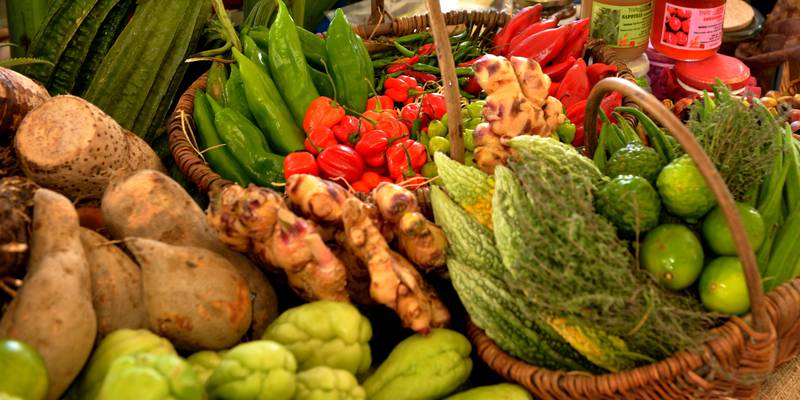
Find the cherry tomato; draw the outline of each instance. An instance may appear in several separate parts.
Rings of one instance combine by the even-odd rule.
[[[676,17],[671,17],[669,21],[669,27],[674,31],[678,31],[682,28],[681,27],[682,24],[680,19]]]

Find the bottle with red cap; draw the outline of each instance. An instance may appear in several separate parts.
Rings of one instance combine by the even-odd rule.
[[[689,94],[695,93],[700,94],[705,90],[711,91],[717,79],[728,86],[734,95],[742,94],[751,82],[749,69],[743,62],[736,58],[720,54],[716,54],[701,61],[690,62],[682,61],[676,63],[674,69],[676,81],[681,88]]]
[[[722,43],[723,38],[724,16],[726,0],[655,0],[654,4],[652,28],[650,38],[650,42],[655,49],[667,56],[674,59],[686,61],[706,59],[716,54]]]

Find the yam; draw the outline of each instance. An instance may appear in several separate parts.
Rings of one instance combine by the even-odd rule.
[[[0,145],[6,145],[10,143],[14,133],[26,114],[49,99],[50,97],[46,89],[42,87],[28,77],[9,69],[0,67],[0,104],[3,104],[0,108]]]
[[[0,277],[17,273],[27,260],[29,249],[28,236],[33,208],[33,196],[38,187],[35,183],[23,177],[7,177],[0,179]]]
[[[69,200],[60,194],[41,188],[34,196],[34,211],[30,258],[25,283],[11,303],[0,323],[0,338],[20,340],[35,348],[42,356],[47,367],[50,384],[47,399],[58,399],[70,385],[89,358],[96,336],[96,318],[91,299],[90,269],[80,238],[77,213]]]
[[[78,97],[66,95],[52,98],[29,113],[21,123],[15,137],[15,145],[21,169],[30,178],[42,186],[56,190],[75,200],[98,200],[113,175],[119,171],[134,171],[142,169],[156,169],[164,172],[164,168],[155,152],[139,137],[122,129],[120,125],[97,107]]]
[[[89,263],[91,274],[92,298],[97,319],[98,340],[118,329],[137,329],[145,326],[145,317],[142,301],[141,272],[137,264],[132,261],[124,252],[101,235],[89,229],[80,228],[80,237]]]
[[[264,275],[246,256],[230,249],[218,239],[217,235],[209,225],[203,211],[180,185],[165,175],[156,171],[142,170],[125,177],[119,177],[112,180],[103,197],[101,207],[106,226],[112,237],[119,239],[136,236],[156,240],[172,245],[201,247],[212,251],[226,258],[248,282],[253,300],[253,323],[248,337],[260,338],[267,326],[277,315],[277,298],[274,290]]]
[[[142,270],[142,293],[149,326],[152,331],[170,340],[177,349],[189,351],[226,349],[238,343],[250,325],[252,314],[252,306],[247,283],[226,259],[209,250],[197,247],[175,246],[144,238],[127,238],[125,244],[134,255]]]

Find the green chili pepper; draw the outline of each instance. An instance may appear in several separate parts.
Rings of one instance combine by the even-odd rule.
[[[605,112],[601,112],[600,115],[603,126],[608,126],[608,133],[605,139],[606,147],[606,151],[610,154],[614,154],[616,151],[625,146],[625,140],[624,135],[619,127],[610,122]]]
[[[418,63],[411,66],[412,70],[440,75],[442,74],[440,68]],[[473,76],[475,71],[471,68],[455,68],[456,72],[456,75],[460,77],[465,76]]]
[[[616,112],[612,112],[612,114],[617,121],[619,126],[623,133],[624,139],[626,144],[631,143],[642,143],[638,135],[628,121],[620,114]]]
[[[460,88],[459,89],[461,96],[465,98],[466,99],[473,100],[471,99],[476,99],[477,97],[467,92]]]
[[[302,26],[304,22],[305,18],[305,14],[306,2],[305,0],[293,0],[291,3],[292,8],[291,12],[291,16],[293,19],[293,24],[296,20],[298,26]],[[283,1],[278,1],[279,3],[283,3]]]
[[[457,34],[450,36],[450,42],[451,44],[460,42],[467,38],[467,30],[465,30]]]
[[[234,109],[247,118],[252,122],[256,122],[249,108],[244,91],[244,88],[239,69],[236,65],[231,65],[231,70],[230,75],[226,83],[224,93],[225,104],[226,106]]]
[[[321,96],[325,96],[330,98],[334,98],[335,94],[333,88],[332,78],[327,74],[316,69],[312,67],[309,67],[309,71],[311,75],[312,80],[317,90]]]
[[[323,61],[326,57],[325,48],[325,42],[322,38],[311,32],[299,26],[296,27],[302,50],[307,62],[313,67],[321,69],[323,68]]]
[[[245,35],[250,37],[256,44],[260,48],[265,52],[269,51],[268,50],[268,33],[269,31],[267,27],[259,26],[260,27],[251,28],[247,33],[243,33],[241,36]]]
[[[364,112],[370,89],[367,79],[374,79],[374,71],[368,70],[364,57],[363,42],[352,30],[341,9],[337,9],[336,13],[330,24],[326,41],[326,52],[329,71],[334,81],[338,102],[357,112]]]
[[[273,183],[277,183],[283,181],[283,157],[270,153],[265,139],[260,130],[242,115],[232,108],[225,108],[215,114],[215,126],[221,139],[225,142],[233,157],[237,159],[252,180],[259,185],[273,187]]]
[[[658,153],[662,155],[667,163],[671,162],[675,158],[674,149],[669,144],[663,131],[647,116],[641,111],[635,108],[629,107],[616,107],[615,111],[623,113],[629,113],[635,116],[644,129],[646,135],[650,140],[652,146]]]
[[[402,44],[419,41],[430,37],[430,34],[426,31],[422,31],[424,32],[419,32],[410,34],[396,38],[393,42]]]
[[[244,49],[244,53],[249,59],[254,61],[260,67],[265,71],[269,72],[269,68],[268,53],[259,47],[249,35],[242,35],[242,40]]]
[[[612,134],[611,129],[611,123],[603,123],[598,140],[597,147],[593,156],[594,163],[600,171],[604,171],[607,160],[606,145],[606,141],[608,137]],[[599,110],[601,114],[605,113],[601,110]]]
[[[269,69],[274,78],[277,85],[297,124],[301,126],[306,111],[311,102],[319,96],[311,78],[294,21],[283,2],[279,2],[278,12],[269,33]]]
[[[212,98],[218,102],[223,102],[223,95],[227,77],[227,73],[225,64],[218,62],[213,62],[208,73],[207,90],[207,94]]]
[[[396,57],[384,57],[386,58],[374,59],[373,62],[373,67],[376,68],[383,68],[393,63],[396,59]]]
[[[199,146],[203,156],[215,172],[219,173],[224,178],[235,182],[242,186],[247,186],[251,181],[241,166],[231,154],[220,138],[214,123],[214,116],[206,94],[203,90],[198,90],[195,95],[194,101],[193,114],[194,123],[197,128],[197,137]]]
[[[284,155],[294,151],[303,150],[305,136],[295,123],[290,112],[268,72],[234,48],[233,54],[239,66],[241,77],[244,84],[246,98],[250,109],[258,125],[266,135],[270,146],[277,154]]]
[[[393,41],[393,44],[400,54],[407,57],[412,57],[416,55],[416,52],[412,51],[396,41]]]

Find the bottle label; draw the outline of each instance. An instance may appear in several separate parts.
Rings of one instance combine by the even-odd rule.
[[[591,29],[591,37],[600,38],[613,47],[626,48],[638,47],[647,44],[650,32],[652,13],[651,2],[635,6],[620,6],[607,4],[599,1],[594,1],[592,6]]]
[[[662,45],[684,50],[701,50],[719,48],[722,42],[725,6],[699,9],[695,8],[681,7],[667,2],[663,20],[664,27],[660,41]]]

